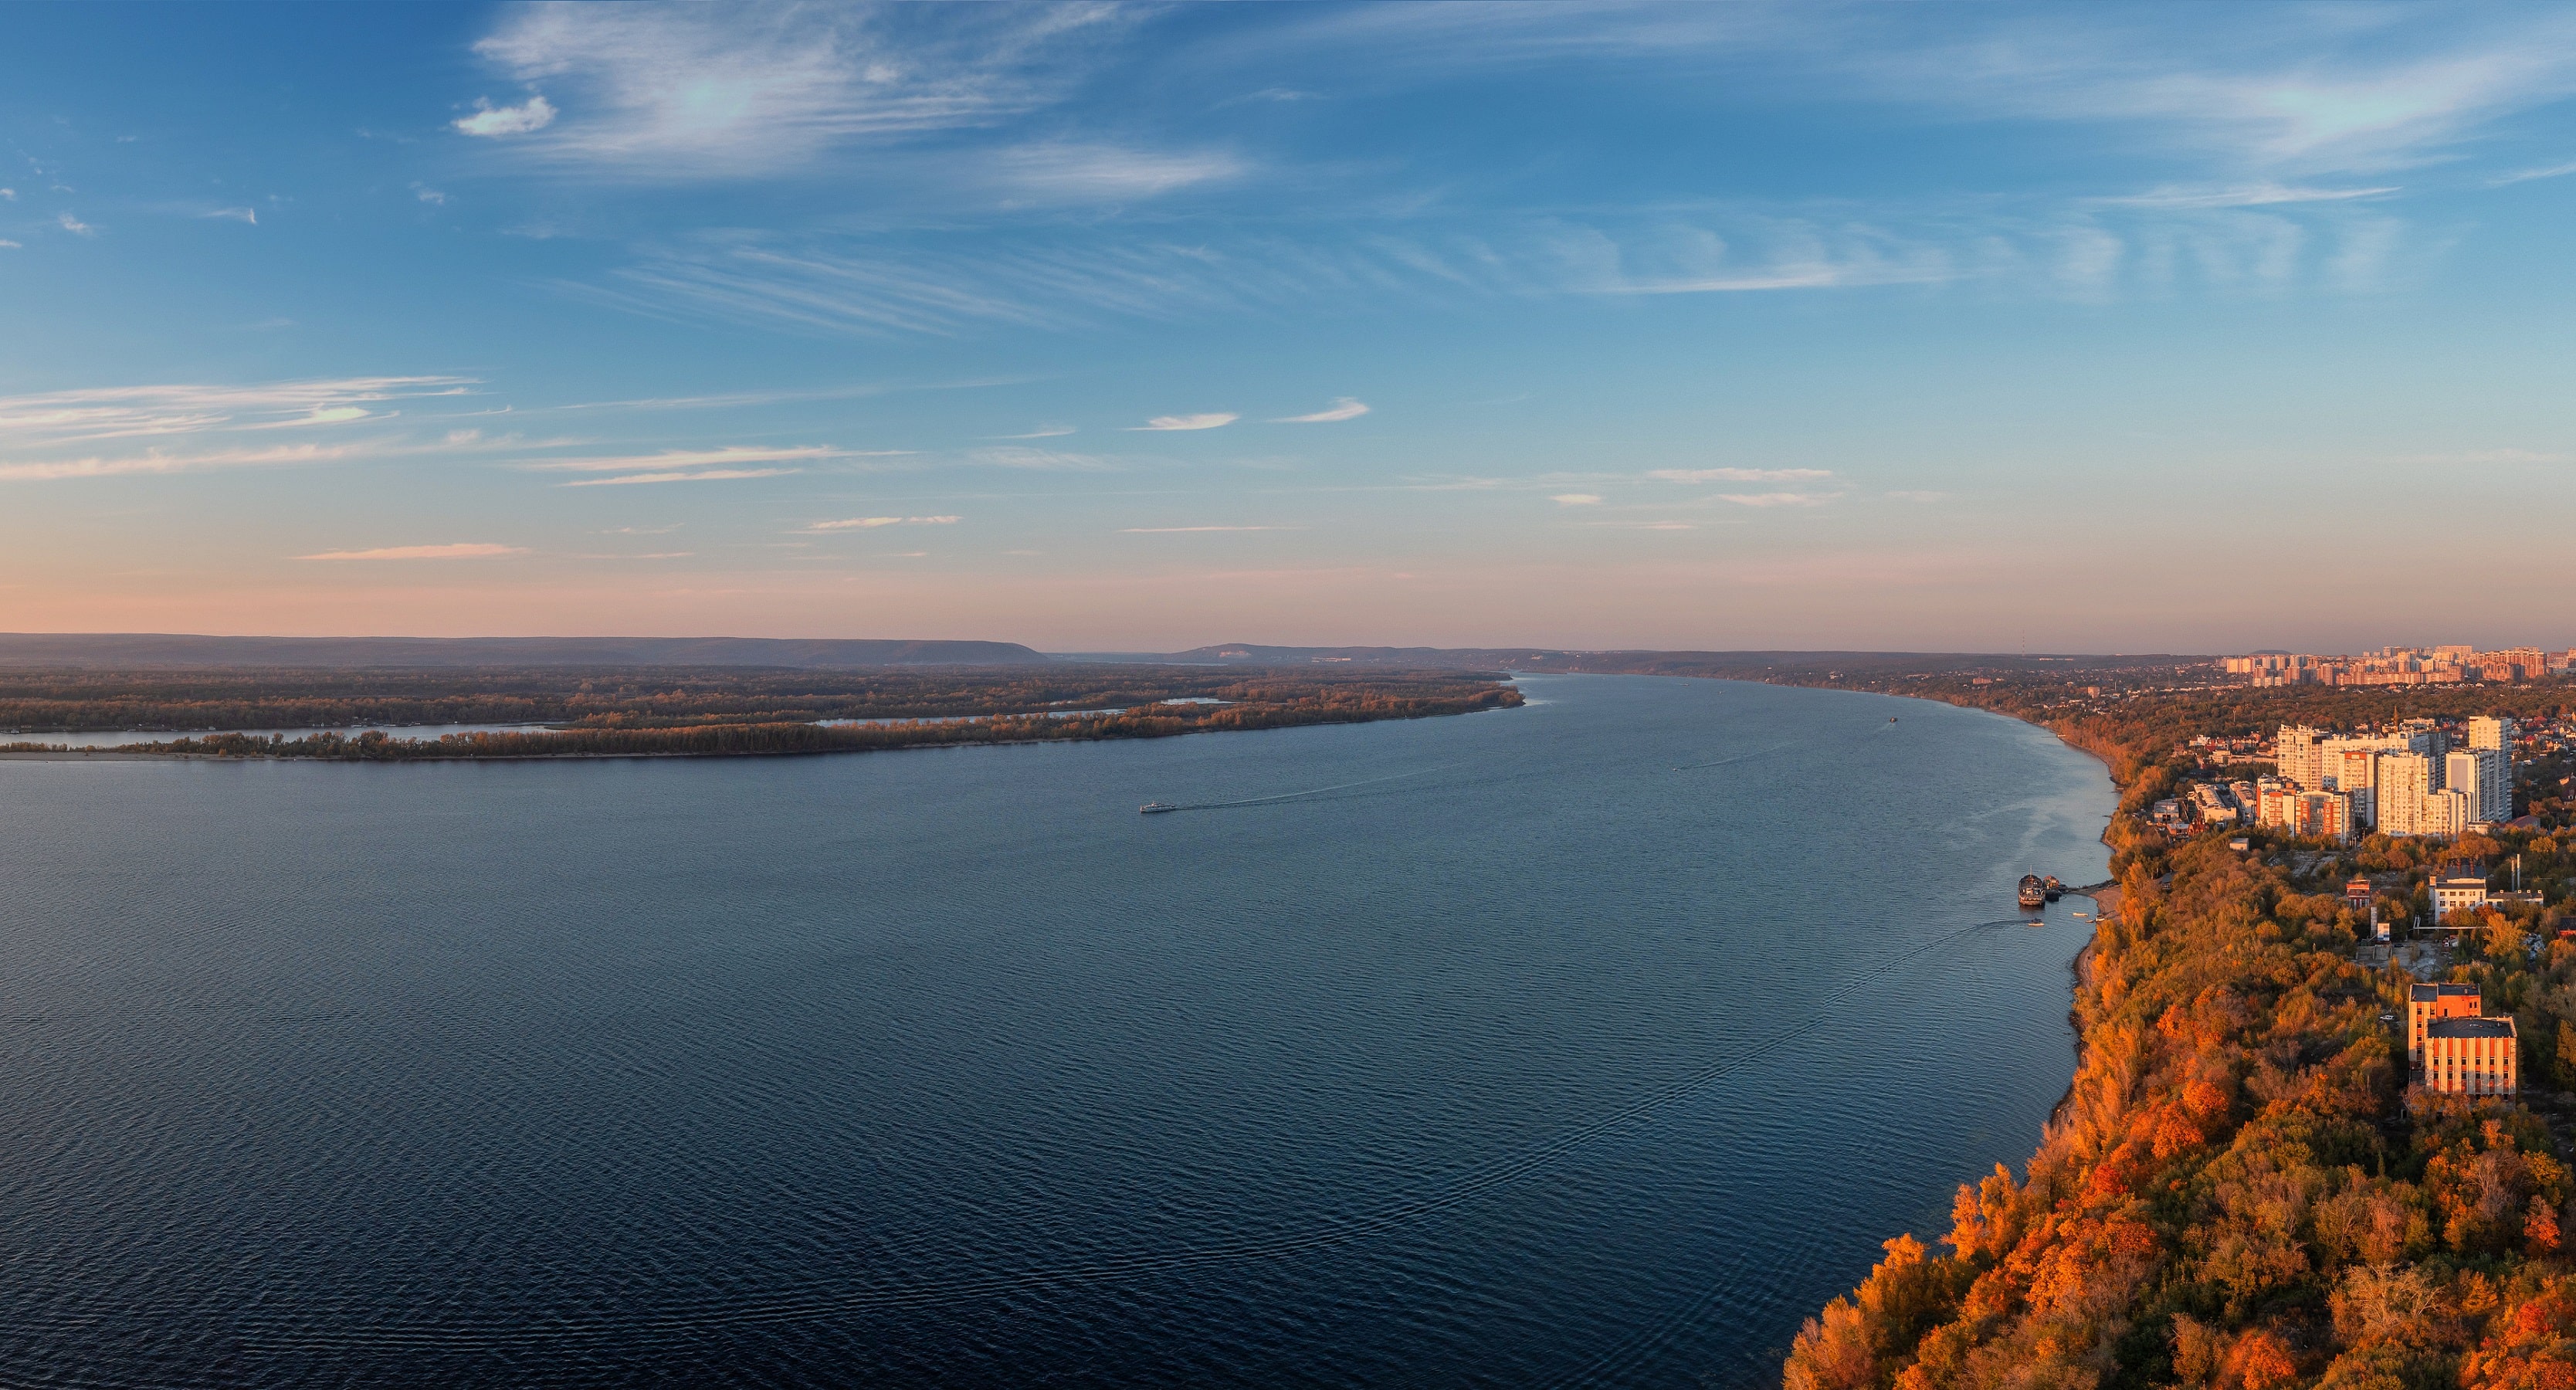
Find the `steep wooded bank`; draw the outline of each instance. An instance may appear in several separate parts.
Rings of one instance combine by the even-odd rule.
[[[2082,1055],[2069,1101],[2018,1178],[2005,1166],[1957,1193],[1950,1230],[1934,1246],[1903,1234],[1860,1287],[1806,1323],[1784,1367],[1788,1389],[2159,1386],[2576,1387],[2576,1267],[2565,1251],[2576,1192],[2547,1119],[2557,1094],[2472,1102],[2407,1093],[2400,1018],[2411,975],[2368,965],[2334,881],[2370,852],[2257,837],[2246,855],[2215,834],[2172,845],[2139,814],[2174,778],[2165,761],[2174,733],[2240,715],[2229,701],[2137,702],[2110,719],[2060,715],[2059,731],[2110,760],[2125,793],[2109,835],[2122,888],[2117,915],[2099,926],[2076,1001]],[[2443,976],[2481,985],[2489,1012],[2518,1018],[2526,1079],[2551,1088],[2576,1081],[2576,942],[2553,939],[2568,910],[2562,901],[2489,917]],[[2552,836],[2519,831],[2449,848],[2481,859],[2519,852],[2545,875],[2568,867]],[[1957,702],[2007,706],[2007,699],[1960,691]]]

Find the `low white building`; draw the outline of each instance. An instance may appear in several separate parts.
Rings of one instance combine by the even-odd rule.
[[[2456,912],[2483,906],[2489,901],[2487,873],[2483,868],[2472,865],[2454,864],[2445,866],[2434,878],[2432,889],[2434,912],[2437,925]]]

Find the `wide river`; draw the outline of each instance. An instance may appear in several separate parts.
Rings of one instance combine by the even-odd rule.
[[[2026,927],[2010,896],[2025,869],[2097,879],[2111,792],[2101,766],[2024,724],[1927,702],[1677,678],[1527,677],[1528,707],[1455,718],[1161,740],[773,759],[430,764],[0,762],[0,1376],[42,1385],[902,1385],[1737,1386],[1769,1381],[1801,1318],[1865,1273],[1887,1235],[1942,1232],[1954,1184],[2028,1153],[2071,1071],[2067,966],[2088,932],[2075,898]]]

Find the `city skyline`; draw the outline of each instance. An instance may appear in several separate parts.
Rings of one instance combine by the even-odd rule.
[[[2409,634],[2566,650],[2571,442],[2554,361],[2571,298],[2560,231],[2576,192],[2576,17],[2550,10],[1704,7],[692,9],[688,8],[22,9],[0,92],[0,301],[17,330],[0,349],[0,630],[985,638],[1060,650],[1172,650],[1208,643],[1999,651],[2361,651]],[[2403,523],[2403,551],[2459,584],[2381,583],[2333,542]]]

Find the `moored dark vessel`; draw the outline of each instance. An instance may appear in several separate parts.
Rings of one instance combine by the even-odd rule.
[[[2020,881],[2017,895],[2018,905],[2025,909],[2036,909],[2044,906],[2048,895],[2042,879],[2034,874],[2025,874]]]
[[[2047,900],[2056,901],[2062,896],[2066,887],[2058,876],[2052,874],[2045,877],[2043,881],[2043,886]]]

